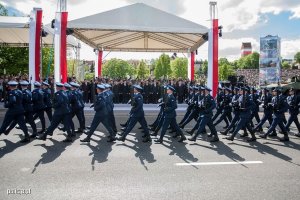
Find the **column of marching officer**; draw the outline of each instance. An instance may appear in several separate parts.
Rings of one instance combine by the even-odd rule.
[[[83,95],[79,88],[79,84],[75,82],[65,83],[56,83],[56,91],[52,100],[48,82],[35,82],[32,93],[28,88],[29,83],[26,81],[16,82],[11,80],[8,84],[10,89],[9,94],[5,100],[4,105],[7,109],[0,131],[6,135],[18,124],[20,129],[24,132],[24,137],[20,142],[24,143],[30,141],[30,138],[36,138],[42,140],[46,140],[48,136],[52,136],[55,129],[58,128],[67,133],[64,142],[72,142],[77,133],[82,133],[86,134],[86,138],[79,140],[82,142],[90,142],[90,139],[101,122],[108,131],[107,142],[113,142],[117,140],[125,142],[126,137],[139,121],[143,133],[143,142],[152,142],[151,136],[156,136],[155,143],[163,143],[163,139],[168,129],[171,129],[170,133],[174,133],[172,138],[179,138],[177,142],[182,142],[186,140],[183,130],[185,126],[193,120],[196,122],[194,127],[189,131],[185,131],[192,136],[187,139],[194,142],[200,134],[206,134],[210,138],[210,142],[218,142],[219,138],[216,126],[223,121],[227,124],[219,134],[228,135],[225,139],[232,141],[240,131],[244,131],[239,137],[244,137],[251,136],[247,139],[250,143],[256,141],[256,137],[255,132],[260,132],[259,137],[263,138],[270,137],[277,137],[277,132],[276,127],[279,126],[280,132],[284,136],[279,138],[282,141],[288,141],[290,136],[288,136],[290,125],[294,122],[299,132],[294,135],[300,138],[300,126],[298,118],[300,103],[300,98],[296,94],[294,89],[290,89],[288,97],[283,93],[282,88],[277,87],[271,90],[265,87],[259,95],[256,89],[247,86],[230,88],[226,87],[222,87],[218,88],[218,93],[215,99],[211,96],[211,89],[206,86],[190,86],[188,99],[184,100],[188,105],[186,112],[182,120],[177,125],[176,116],[177,102],[174,94],[176,91],[174,87],[170,85],[163,86],[162,96],[158,103],[160,110],[156,120],[148,127],[143,108],[143,88],[139,85],[132,85],[131,100],[130,99],[131,108],[128,121],[120,126],[124,126],[118,137],[115,118],[114,114],[113,93],[109,84],[98,84],[96,97],[93,106],[95,113],[90,127],[85,126],[84,106]],[[79,122],[79,129],[75,130],[73,119],[76,114]],[[41,125],[41,131],[37,132],[35,120],[39,118]],[[266,133],[263,132],[263,125],[267,120],[270,124]],[[46,113],[51,124],[46,128],[44,114]],[[29,135],[26,123],[30,124],[33,134]],[[260,105],[263,109],[263,116],[260,120],[259,114]],[[288,110],[290,117],[286,121],[285,114]],[[62,123],[64,127],[57,127]],[[19,84],[22,90],[17,89]],[[254,126],[253,120],[257,122]],[[209,131],[205,130],[207,126]]]

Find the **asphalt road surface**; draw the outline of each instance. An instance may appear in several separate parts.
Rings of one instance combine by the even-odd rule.
[[[82,144],[79,140],[84,135],[79,135],[72,144],[63,144],[64,134],[57,129],[51,139],[45,141],[34,140],[25,145],[17,143],[22,135],[20,130],[14,129],[9,136],[0,135],[0,199],[30,199],[35,200],[55,199],[106,200],[115,199],[132,200],[155,199],[159,200],[216,199],[291,199],[300,200],[300,139],[290,135],[291,142],[279,142],[276,138],[260,139],[256,142],[250,144],[244,139],[238,138],[232,142],[227,141],[220,135],[220,142],[212,144],[208,142],[206,136],[200,136],[197,142],[186,142],[181,144],[167,134],[163,145],[152,143],[143,144],[138,124],[124,143],[118,141],[112,144],[106,142],[105,131],[101,124],[92,139],[90,145]],[[127,121],[128,107],[122,106],[116,108],[115,115],[118,124]],[[145,109],[147,122],[152,124],[158,111],[154,106],[149,106]],[[87,126],[91,123],[94,112],[87,109],[86,114]],[[186,107],[179,107],[177,121],[182,119]],[[0,122],[2,123],[5,111],[0,109]],[[296,133],[296,128],[293,124],[290,131]],[[217,127],[218,131],[222,130],[223,123]],[[185,128],[189,129],[195,124],[193,122]],[[78,127],[77,119],[75,119],[76,127]]]

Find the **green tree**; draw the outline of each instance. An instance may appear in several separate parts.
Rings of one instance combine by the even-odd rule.
[[[171,61],[171,67],[172,73],[172,77],[178,78],[180,77],[185,79],[186,77],[187,79],[188,63],[188,59],[186,58],[181,58],[177,57],[176,59]]]
[[[26,48],[10,47],[9,47],[1,47],[0,50],[0,59],[1,57],[0,64],[0,68],[3,69],[5,69],[7,74],[11,74],[16,75],[20,73],[23,74],[25,73],[28,74],[28,70],[29,54],[29,50],[26,46]],[[0,73],[4,73],[3,72],[1,69]]]
[[[286,61],[285,61],[283,62],[282,63],[282,68],[285,69],[291,69],[292,66]]]
[[[208,68],[208,61],[206,60],[204,61],[203,62],[201,66],[201,73],[207,76]]]
[[[228,80],[228,76],[233,75],[235,75],[235,72],[233,66],[232,66],[228,64],[224,64],[221,66],[219,66],[219,75],[218,79],[223,81]]]
[[[162,54],[156,62],[155,68],[154,70],[154,74],[157,79],[162,77],[167,78],[167,76],[171,75],[171,73],[170,58],[168,55],[164,54]]]
[[[259,67],[259,53],[255,52],[253,52],[253,53],[241,58],[237,61],[238,68],[243,69],[258,69]]]
[[[294,58],[297,64],[298,62],[300,65],[300,52],[297,52],[294,57]]]
[[[138,65],[136,71],[136,75],[138,79],[144,79],[148,77],[149,77],[149,69],[144,60],[141,60]]]
[[[8,11],[0,2],[0,16],[8,16]]]
[[[103,72],[102,70],[103,76],[107,76],[111,78],[127,78],[125,77],[134,75],[134,70],[132,66],[126,61],[119,59],[114,58],[106,62],[103,66]]]
[[[228,60],[226,59],[228,58],[220,58],[218,62],[219,64],[219,66],[227,64],[225,65],[229,65],[230,64]]]

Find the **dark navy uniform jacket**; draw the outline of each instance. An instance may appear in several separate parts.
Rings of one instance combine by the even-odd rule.
[[[23,103],[24,111],[27,112],[31,112],[33,111],[32,100],[32,94],[30,90],[26,89],[24,90],[22,90],[23,98]]]
[[[6,100],[4,105],[6,109],[7,107],[8,109],[6,114],[16,115],[17,114],[23,114],[24,112],[23,103],[22,105],[23,98],[22,91],[21,91],[17,89],[9,91],[8,95],[8,99]]]
[[[298,96],[292,95],[293,96],[288,96],[287,98],[287,102],[289,106],[289,113],[291,114],[298,115],[299,113],[299,108],[300,98]]]
[[[43,93],[42,89],[37,88],[33,90],[32,95],[33,110],[35,111],[42,110],[45,108],[44,101],[44,96],[43,98],[44,93]]]
[[[275,96],[273,97],[271,102],[273,106],[273,118],[284,118],[284,112],[287,110],[288,106],[286,99],[286,97],[282,97],[281,95],[279,96]]]
[[[104,92],[104,96],[107,104],[107,108],[109,112],[113,111],[114,106],[113,101],[113,94],[111,90],[107,90],[109,91]]]
[[[239,94],[235,94],[235,96],[234,94],[231,100],[231,105],[233,109],[234,114],[238,114],[240,110],[239,109],[239,99],[240,95]]]
[[[201,117],[212,117],[213,115],[213,109],[217,108],[216,107],[216,104],[213,98],[210,94],[206,95],[200,102],[200,103]]]
[[[259,95],[255,93],[254,94],[250,94],[250,97],[254,104],[253,105],[253,109],[258,110],[259,110],[259,104],[260,104],[258,100],[259,100]]]
[[[107,117],[108,112],[105,98],[106,98],[104,93],[99,93],[101,94],[97,94],[96,99],[94,106],[94,110],[96,111],[96,115],[98,115],[103,118]]]
[[[135,94],[134,93],[133,100],[131,111],[131,117],[133,117],[137,118],[142,117],[144,116],[143,103],[143,96],[139,93]]]
[[[177,109],[177,105],[175,97],[174,98],[173,94],[170,94],[166,96],[166,102],[164,110],[165,118],[175,118],[176,116],[176,112],[175,110]]]
[[[251,116],[251,108],[253,108],[253,103],[249,95],[247,94],[240,96],[238,102],[239,100],[240,113],[240,117],[243,118],[250,118]]]
[[[261,102],[265,112],[271,112],[272,110],[272,106],[268,105],[271,103],[272,99],[272,95],[269,93],[265,94],[267,95],[262,95],[260,101],[261,99]]]
[[[48,87],[47,89],[44,89],[42,90],[44,94],[43,97],[44,95],[44,100],[45,108],[52,108],[51,92],[51,91]]]
[[[232,110],[230,106],[231,101],[232,99],[232,95],[230,94],[227,94],[223,95],[222,107],[223,107],[225,112],[231,112]]]
[[[55,93],[53,101],[53,108],[55,109],[54,114],[55,115],[64,115],[70,113],[69,100],[67,95],[65,91],[60,90]]]

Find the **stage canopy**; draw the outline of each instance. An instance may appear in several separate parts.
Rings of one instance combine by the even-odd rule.
[[[198,49],[207,39],[208,28],[203,26],[168,13],[141,3],[134,4],[97,14],[74,20],[68,22],[68,27],[74,30],[74,36],[96,49],[108,51],[118,51],[147,52],[184,52],[182,53],[192,52]]]
[[[29,42],[29,22],[30,18],[28,17],[16,17],[4,16],[0,16],[0,46],[26,47],[28,46]],[[44,30],[49,34],[47,36],[42,38],[42,42],[44,46],[49,46],[53,44],[54,31],[49,24],[45,26],[43,26]],[[67,42],[69,46],[78,46],[78,42],[77,39],[72,36],[68,36],[67,38]]]

